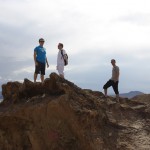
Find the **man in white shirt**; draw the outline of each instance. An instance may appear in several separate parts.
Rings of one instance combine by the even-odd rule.
[[[119,68],[120,67],[116,66],[116,62],[114,58],[113,60],[112,58],[111,63],[113,67],[112,70],[112,76],[110,80],[108,81],[107,82],[103,87],[104,91],[105,97],[107,97],[107,87],[108,89],[111,85],[112,86],[114,91],[116,95],[116,99],[119,103],[119,93],[118,89],[119,77]]]
[[[58,46],[59,51],[57,57],[57,65],[56,69],[57,69],[60,76],[60,77],[64,78],[64,66],[65,64],[63,56],[66,54],[65,50],[63,48],[63,44],[61,43],[59,43]]]

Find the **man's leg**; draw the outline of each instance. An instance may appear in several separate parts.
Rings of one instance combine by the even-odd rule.
[[[34,84],[36,82],[38,74],[39,74],[39,71],[40,67],[38,62],[38,66],[37,64],[35,67],[34,80]]]
[[[43,84],[44,80],[44,75],[41,75],[41,81]]]
[[[119,102],[119,94],[116,94],[116,101]]]
[[[62,65],[58,66],[57,67],[58,72],[60,76],[60,77],[64,78],[64,66]]]
[[[107,96],[107,89],[104,89],[104,92],[106,98]]]
[[[34,84],[36,82],[37,76],[39,74],[34,73]]]
[[[116,101],[119,102],[119,96],[118,85],[118,81],[116,81],[115,83],[114,81],[113,88],[113,89],[116,95]]]
[[[108,89],[111,85],[112,87],[112,81],[110,80],[108,81],[107,82],[107,83],[103,86],[105,97],[107,97],[107,87]]]
[[[42,84],[44,81],[45,69],[46,65],[43,63],[41,63],[41,80]]]

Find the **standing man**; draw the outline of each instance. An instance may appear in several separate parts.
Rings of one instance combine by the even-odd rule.
[[[43,46],[45,41],[43,40],[45,39],[41,38],[39,40],[39,46],[37,46],[34,50],[34,55],[35,69],[34,78],[34,82],[36,82],[37,76],[39,73],[41,76],[41,82],[44,82],[45,68],[46,63],[47,65],[47,69],[49,66],[46,55],[46,50]]]
[[[116,95],[116,101],[120,102],[119,101],[119,93],[118,89],[119,77],[119,68],[120,67],[116,66],[116,62],[114,58],[113,60],[112,58],[111,63],[113,67],[112,70],[112,76],[110,80],[108,81],[107,82],[103,87],[104,91],[105,97],[107,97],[107,87],[108,89],[111,85],[112,86],[114,91]]]
[[[60,77],[64,78],[64,64],[65,66],[64,57],[63,57],[66,53],[66,52],[63,48],[63,44],[61,43],[59,43],[58,46],[59,51],[57,57],[57,65],[56,69],[57,69],[60,76]]]

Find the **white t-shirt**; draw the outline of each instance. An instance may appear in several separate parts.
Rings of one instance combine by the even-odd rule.
[[[62,49],[63,50],[59,50],[57,57],[57,66],[62,65],[64,66],[64,60],[62,56],[61,51],[63,51],[63,55],[66,54],[66,51]]]

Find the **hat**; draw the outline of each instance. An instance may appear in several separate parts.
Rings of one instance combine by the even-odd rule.
[[[45,42],[45,41],[42,37],[41,39],[40,37],[39,42]]]

